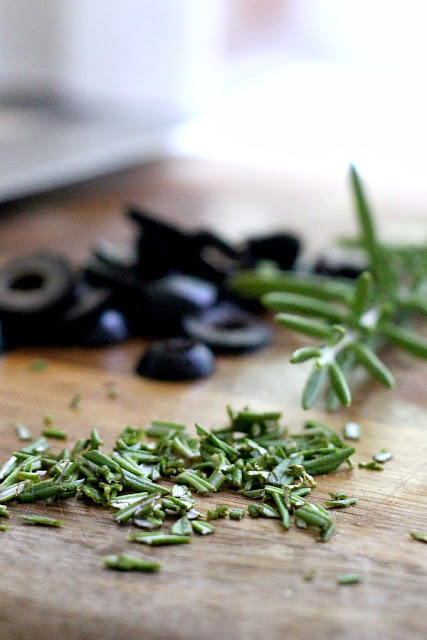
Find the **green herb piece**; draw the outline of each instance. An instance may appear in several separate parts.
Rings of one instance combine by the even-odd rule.
[[[39,371],[43,371],[47,368],[49,363],[47,360],[43,359],[38,359],[31,362],[28,367],[30,371],[38,372]]]
[[[22,441],[26,441],[31,440],[32,436],[32,435],[29,429],[24,425],[20,423],[15,423],[14,426],[18,439]]]
[[[341,464],[343,462],[347,460],[355,453],[355,449],[351,447],[337,449],[329,454],[321,455],[310,460],[304,461],[304,467],[307,472],[312,475],[320,475],[328,473],[337,469]]]
[[[315,578],[318,572],[318,569],[316,568],[312,568],[303,575],[303,580],[309,582],[313,581]]]
[[[49,449],[50,445],[46,438],[47,437],[40,437],[20,450],[20,454],[28,454],[43,453]]]
[[[64,525],[64,521],[59,519],[54,519],[54,518],[36,515],[20,515],[19,518],[30,524],[46,526],[55,527],[61,527]]]
[[[46,426],[50,427],[53,423],[53,415],[51,414],[46,414],[43,418],[43,422]]]
[[[43,430],[42,435],[46,437],[57,439],[64,440],[67,438],[67,434],[61,430],[57,428],[47,428]]]
[[[234,508],[230,510],[229,514],[229,518],[233,520],[241,520],[244,516],[245,514],[244,509],[238,508]]]
[[[373,460],[380,463],[384,463],[388,461],[393,458],[392,454],[384,449],[381,450],[381,451],[373,456]]]
[[[17,467],[18,463],[18,458],[15,456],[13,456],[7,460],[0,469],[0,481],[9,476],[16,467]]]
[[[417,357],[427,359],[427,338],[406,325],[415,313],[427,317],[425,290],[427,271],[427,246],[387,245],[379,240],[374,219],[357,170],[353,165],[350,169],[351,185],[360,232],[358,240],[347,243],[363,250],[368,260],[368,269],[354,282],[344,282],[330,277],[284,272],[271,264],[261,263],[252,270],[234,274],[228,283],[231,290],[242,297],[260,299],[267,308],[277,312],[275,318],[283,327],[322,340],[318,346],[301,347],[293,355],[290,362],[299,363],[313,359],[313,368],[302,391],[302,404],[305,409],[311,408],[325,387],[328,409],[333,410],[350,404],[351,396],[348,378],[358,365],[363,366],[370,375],[388,388],[395,386],[394,377],[375,352],[383,343],[394,345]]]
[[[427,543],[427,533],[423,533],[414,531],[411,531],[410,534],[411,538],[412,538],[415,540],[422,542]]]
[[[192,525],[187,516],[183,516],[179,519],[171,526],[170,531],[171,534],[183,536],[187,536],[191,535],[193,530]]]
[[[359,441],[361,437],[361,428],[359,424],[354,422],[349,422],[344,425],[344,438],[346,439]]]
[[[207,512],[206,516],[207,520],[211,520],[223,518],[227,515],[228,508],[229,508],[227,504],[217,504],[214,509],[209,509]]]
[[[71,409],[76,409],[80,406],[81,398],[81,394],[79,393],[75,393],[71,400],[69,405]]]
[[[4,504],[0,504],[0,518],[9,518],[10,516],[7,508]]]
[[[146,544],[152,546],[161,546],[179,544],[183,544],[190,543],[192,539],[190,536],[180,535],[166,534],[154,532],[145,532],[141,533],[131,533],[129,536],[129,540],[140,543]]]
[[[281,517],[282,521],[283,529],[288,530],[290,526],[290,518],[289,511],[286,506],[283,496],[278,493],[274,492],[273,494],[273,498]]]
[[[215,532],[215,526],[208,522],[205,522],[197,520],[190,521],[192,526],[194,530],[194,531],[200,535],[207,535],[211,534]]]
[[[357,502],[357,498],[350,498],[346,497],[344,498],[334,499],[325,501],[325,505],[330,508],[343,508],[348,507],[356,503]]]
[[[360,468],[364,468],[370,470],[383,471],[384,468],[383,465],[374,460],[368,462],[364,462],[362,461],[358,463],[358,467]]]
[[[357,584],[361,582],[362,580],[360,576],[360,575],[353,573],[348,573],[338,578],[337,583],[339,585],[348,585]]]
[[[25,490],[27,486],[27,482],[21,482],[15,483],[4,488],[0,490],[0,503],[4,503],[14,499],[21,495]]]
[[[331,538],[335,531],[335,525],[332,521],[331,524],[321,531],[320,537],[320,541],[323,542],[327,542]]]
[[[8,525],[4,524],[0,524],[0,532],[4,532],[8,531],[10,527]]]
[[[121,553],[123,554],[112,555],[108,555],[103,558],[105,567],[111,569],[121,571],[131,571],[154,572],[158,571],[161,567],[160,563],[135,556],[131,554]]]
[[[330,514],[323,512],[319,507],[319,505],[315,505],[310,503],[306,503],[294,511],[294,515],[300,520],[302,520],[307,524],[318,528],[323,530],[327,529],[330,525],[332,521]]]
[[[211,491],[216,491],[216,488],[207,481],[189,470],[183,472],[176,477],[177,481],[191,486],[196,489],[200,493],[205,493]]]

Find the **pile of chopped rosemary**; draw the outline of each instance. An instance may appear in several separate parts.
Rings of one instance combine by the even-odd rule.
[[[128,426],[121,433],[110,456],[101,450],[103,443],[95,428],[87,439],[77,441],[72,450],[64,449],[57,456],[49,452],[49,441],[43,436],[13,454],[0,469],[0,507],[3,517],[8,517],[6,501],[47,504],[72,497],[115,510],[113,516],[118,524],[132,524],[137,528],[128,535],[128,540],[156,546],[191,542],[193,532],[203,535],[213,533],[216,529],[210,521],[228,516],[239,521],[245,514],[244,509],[221,504],[203,514],[199,511],[192,493],[213,494],[225,489],[249,500],[247,512],[250,517],[276,518],[286,531],[291,525],[291,518],[299,528],[311,527],[318,531],[319,540],[328,541],[336,527],[329,510],[308,500],[307,496],[316,484],[312,476],[334,471],[345,461],[352,467],[350,457],[356,450],[345,445],[338,434],[319,422],[309,420],[300,434],[291,434],[280,422],[281,414],[276,412],[257,413],[246,409],[237,413],[228,407],[229,425],[219,430],[207,430],[196,423],[197,437],[192,436],[182,424],[154,421],[144,429]],[[126,555],[105,558],[106,566],[119,569],[131,568],[143,570],[143,563],[130,560]],[[327,507],[348,505],[331,503]],[[153,570],[152,563],[146,570]]]

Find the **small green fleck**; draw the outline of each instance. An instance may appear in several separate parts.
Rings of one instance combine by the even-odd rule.
[[[412,538],[415,540],[422,542],[427,543],[427,533],[423,533],[414,531],[411,531],[410,534],[411,538]]]
[[[32,436],[32,435],[28,428],[24,425],[20,423],[15,423],[14,426],[18,439],[22,441],[26,441],[31,440]]]
[[[215,532],[215,527],[211,524],[212,523],[195,520],[191,522],[191,524],[195,532],[201,535],[206,535],[211,534]]]
[[[361,582],[362,581],[361,577],[357,574],[353,573],[349,573],[342,576],[337,580],[337,584],[342,585],[348,585],[357,584]]]
[[[303,575],[303,580],[309,582],[313,581],[316,576],[318,572],[318,569],[316,568],[312,568]]]
[[[79,393],[75,393],[70,402],[70,408],[75,409],[76,409],[79,407],[81,400],[81,394]]]
[[[46,437],[48,437],[56,439],[64,440],[67,438],[67,434],[61,430],[57,428],[48,428],[43,430],[42,435]]]
[[[359,468],[364,468],[370,470],[372,470],[383,471],[384,467],[379,463],[375,460],[371,460],[373,461],[365,462],[359,462],[358,465]]]
[[[5,532],[9,530],[9,526],[5,524],[0,524],[0,530],[1,532]]]
[[[2,504],[0,504],[0,518],[10,518],[9,513],[7,508],[6,505]]]
[[[65,524],[63,520],[56,519],[48,517],[35,515],[20,515],[19,518],[30,524],[55,527],[61,527]]]
[[[121,554],[104,556],[103,560],[106,568],[121,571],[131,571],[154,572],[158,571],[161,567],[160,563],[154,561],[148,560],[130,554],[126,554]]]
[[[53,415],[51,414],[46,414],[43,418],[43,423],[47,426],[49,426],[53,424]]]
[[[44,359],[38,359],[31,362],[28,367],[30,371],[35,371],[33,372],[40,371],[44,371],[48,366],[48,361]]]

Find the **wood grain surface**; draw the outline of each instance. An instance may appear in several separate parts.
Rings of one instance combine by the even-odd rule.
[[[318,478],[313,500],[323,503],[331,490],[359,498],[355,506],[335,512],[338,533],[327,543],[319,543],[312,532],[291,528],[287,533],[274,521],[245,517],[242,521],[220,520],[214,536],[195,537],[190,545],[152,549],[127,542],[128,527],[115,524],[111,511],[70,500],[54,506],[11,505],[10,530],[0,534],[0,639],[9,640],[33,638],[94,640],[175,639],[284,640],[290,638],[323,640],[420,639],[426,638],[426,609],[427,545],[410,539],[409,530],[427,531],[427,419],[424,364],[391,351],[384,356],[398,379],[398,388],[391,392],[360,378],[352,407],[330,416],[317,409],[306,414],[298,405],[306,367],[289,365],[288,358],[298,339],[276,328],[271,347],[244,357],[220,357],[214,377],[198,383],[154,383],[131,374],[144,342],[138,339],[117,347],[95,350],[47,348],[20,349],[0,359],[0,462],[19,446],[13,426],[18,421],[40,435],[45,414],[52,413],[55,425],[69,433],[69,444],[97,426],[108,450],[127,423],[142,427],[154,418],[218,427],[226,422],[225,407],[282,410],[284,422],[297,432],[307,417],[320,419],[341,432],[346,421],[359,421],[364,433],[356,447],[355,462],[369,459],[384,446],[394,454],[382,472],[344,468],[333,474]],[[152,167],[8,206],[0,222],[0,243],[4,258],[40,246],[54,244],[79,263],[97,236],[130,239],[132,234],[118,207],[131,200],[162,210],[186,224],[211,223],[221,205],[246,196],[247,180],[219,180],[206,183],[207,167],[197,174],[197,165],[178,163]],[[125,551],[158,559],[164,566],[159,574],[121,574],[103,569],[102,556]],[[17,517],[25,512],[59,516],[66,521],[61,530],[29,526]],[[246,500],[233,493],[197,498],[202,512],[219,501],[245,507]],[[259,202],[269,202],[276,183],[268,179],[264,187],[256,186]],[[338,586],[336,580],[349,571],[361,575],[360,585]],[[37,357],[47,357],[50,365],[43,371],[30,371],[29,364]],[[332,233],[337,218],[325,216],[325,234]],[[118,393],[116,400],[107,397],[106,388],[113,379]],[[77,410],[69,407],[70,400],[77,391],[83,397]],[[243,227],[242,212],[231,225],[236,236]],[[315,580],[306,582],[303,575],[317,568]],[[276,205],[290,205],[284,196],[277,196]],[[301,232],[309,228],[309,217],[301,222]],[[171,212],[173,197],[178,211]]]

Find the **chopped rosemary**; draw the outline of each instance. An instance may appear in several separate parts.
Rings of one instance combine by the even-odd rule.
[[[412,538],[415,540],[422,542],[427,543],[427,533],[423,533],[414,531],[411,531],[410,534],[411,538]]]
[[[208,510],[206,516],[207,520],[211,520],[223,518],[227,515],[228,508],[228,504],[217,504],[215,508],[213,509]]]
[[[303,580],[309,582],[313,581],[316,576],[318,572],[318,569],[316,568],[312,568],[303,575]]]
[[[357,584],[361,582],[362,581],[361,577],[357,574],[353,573],[348,573],[338,578],[337,583],[339,585],[348,585]]]
[[[393,457],[391,453],[384,449],[381,450],[381,451],[373,456],[373,458],[376,462],[383,463],[387,462],[388,461]]]
[[[344,438],[346,439],[359,441],[361,437],[361,428],[359,424],[354,422],[349,422],[344,425]]]
[[[6,506],[2,504],[0,504],[0,518],[10,518],[8,510]]]
[[[20,515],[19,518],[30,524],[54,527],[61,527],[64,525],[64,521],[59,519],[54,519],[54,518],[36,515]]]
[[[108,555],[104,557],[104,564],[106,568],[122,571],[131,571],[154,572],[158,571],[161,567],[160,563],[154,561],[141,558],[131,554],[122,553],[117,555]]]
[[[292,518],[298,528],[313,527],[318,530],[319,540],[327,541],[336,529],[331,513],[319,505],[308,501],[308,496],[316,485],[313,475],[333,472],[345,461],[348,465],[355,448],[346,447],[338,434],[319,421],[308,421],[301,433],[291,434],[280,422],[281,414],[274,412],[235,411],[228,407],[229,425],[214,431],[197,425],[197,438],[191,435],[183,424],[155,420],[144,429],[128,426],[120,433],[112,452],[108,454],[102,450],[103,442],[97,430],[93,429],[88,438],[78,440],[72,450],[64,449],[58,454],[48,453],[49,443],[45,437],[28,444],[11,456],[0,469],[0,515],[7,517],[8,512],[4,503],[11,501],[48,504],[73,497],[101,507],[113,507],[113,519],[119,524],[139,528],[129,533],[129,540],[153,546],[190,543],[194,532],[203,536],[215,533],[215,526],[209,521],[226,517],[239,521],[246,513],[240,506],[229,510],[228,504],[218,503],[203,516],[196,506],[192,491],[202,495],[226,489],[249,503],[247,510],[250,516],[277,519],[282,530],[289,530]],[[27,523],[61,527],[64,522],[42,516],[22,515]],[[130,571],[132,563],[124,553],[111,559],[112,568]],[[331,494],[330,506],[346,506],[356,500],[343,494]],[[44,436],[63,438],[65,434],[57,428],[45,428]],[[169,482],[167,487],[162,484],[162,479]]]
[[[6,524],[0,524],[0,530],[1,532],[5,532],[9,530],[10,527]]]
[[[357,498],[349,498],[343,494],[330,494],[333,499],[325,501],[325,505],[330,508],[343,508],[351,506],[357,502]],[[336,495],[343,496],[338,498],[334,497]]]
[[[64,440],[67,438],[67,434],[61,430],[57,428],[47,428],[43,430],[42,435],[46,437],[57,439]]]
[[[378,463],[375,459],[371,461],[367,462],[362,461],[358,463],[358,467],[360,468],[364,468],[370,470],[383,471],[384,468],[382,464]]]
[[[229,518],[233,520],[239,520],[243,518],[245,514],[245,513],[244,509],[238,508],[234,508],[230,510],[229,514]]]
[[[207,535],[211,534],[215,532],[215,526],[208,522],[198,521],[200,520],[195,520],[190,522],[195,532],[201,535]]]
[[[53,423],[53,415],[51,414],[46,414],[43,418],[43,422],[46,426],[50,427]]]
[[[24,425],[20,423],[15,423],[14,426],[18,439],[22,441],[26,441],[31,440],[32,436],[32,435],[29,429]]]
[[[81,398],[81,394],[79,393],[75,393],[70,402],[70,408],[75,409],[76,409],[80,406]]]

